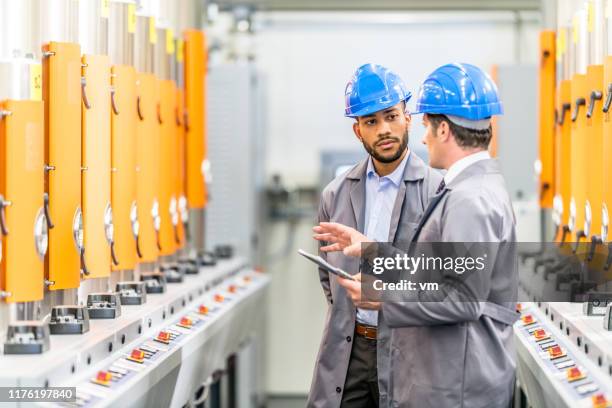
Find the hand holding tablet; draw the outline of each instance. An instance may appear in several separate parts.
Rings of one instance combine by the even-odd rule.
[[[355,278],[349,274],[345,271],[330,264],[319,256],[314,255],[307,252],[301,249],[298,249],[298,253],[325,270],[342,278],[349,280],[355,281]]]

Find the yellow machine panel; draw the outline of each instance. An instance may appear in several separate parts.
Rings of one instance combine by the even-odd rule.
[[[603,125],[602,121],[603,89],[603,65],[594,65],[588,67],[587,74],[587,102],[585,130],[586,146],[586,176],[585,180],[586,186],[586,194],[587,204],[590,208],[591,213],[590,236],[599,236],[601,233],[601,210],[603,182],[603,155],[601,154],[603,147]]]
[[[571,161],[572,165],[571,178],[571,188],[570,217],[569,224],[572,231],[572,240],[580,241],[584,236],[584,226],[585,216],[587,165],[587,138],[585,134],[586,118],[585,113],[588,93],[586,75],[580,74],[575,74],[571,82],[572,120],[571,129]]]
[[[177,168],[177,152],[175,114],[176,103],[174,82],[170,80],[159,80],[159,99],[160,133],[159,190],[160,228],[161,255],[172,255],[176,249],[175,231],[172,220],[174,214],[176,213],[177,201],[175,193],[175,186],[178,175]]]
[[[137,123],[137,152],[136,156],[137,168],[136,184],[137,196],[137,208],[139,227],[139,249],[141,262],[154,262],[157,258],[160,246],[158,225],[159,221],[159,204],[158,200],[159,184],[159,125],[157,108],[158,94],[157,80],[153,74],[138,73],[137,102],[137,111],[139,119]]]
[[[555,189],[554,182],[554,166],[555,146],[553,141],[555,128],[554,120],[555,100],[555,81],[556,77],[555,44],[556,36],[554,31],[545,31],[540,33],[540,52],[541,56],[540,60],[539,77],[539,110],[540,114],[539,123],[539,157],[541,165],[541,170],[539,184],[540,208],[551,208]]]
[[[183,247],[185,243],[185,234],[184,225],[182,221],[183,212],[187,212],[187,208],[181,208],[186,206],[185,178],[186,164],[185,138],[184,115],[184,91],[181,89],[177,89],[176,92],[177,103],[176,108],[176,141],[177,145],[176,149],[177,161],[176,168],[178,172],[175,185],[175,195],[178,201],[178,213],[179,219],[177,220],[177,243],[179,247]]]
[[[110,170],[111,161],[110,152],[111,145],[110,134],[110,66],[108,56],[84,55],[82,73],[83,73],[82,140],[82,198],[84,250],[82,262],[83,273],[86,278],[97,278],[109,276],[111,260],[110,248],[106,236],[106,224],[107,212],[111,211],[110,200],[111,195],[110,188],[111,179]]]
[[[130,66],[113,66],[111,70],[113,75],[111,80],[113,88],[111,103],[111,200],[113,212],[114,228],[113,263],[112,270],[133,270],[136,264],[136,242],[132,227],[131,211],[136,202],[136,147],[137,123],[136,70]]]
[[[45,263],[48,280],[54,282],[48,287],[52,290],[78,288],[80,281],[80,252],[76,241],[81,239],[72,227],[79,222],[81,194],[81,63],[80,46],[76,44],[51,42],[43,47],[46,57],[43,61],[43,98],[45,102],[45,158],[47,166],[47,191],[49,195],[49,207],[51,222],[55,225],[49,232],[49,247]]]
[[[193,30],[186,30],[185,35],[185,84],[187,120],[187,130],[186,143],[187,159],[186,163],[187,169],[186,179],[187,183],[186,187],[188,203],[190,208],[204,208],[207,201],[207,196],[203,170],[203,162],[206,158],[205,97],[206,56],[205,47],[205,37],[203,31]]]
[[[20,302],[43,300],[44,288],[44,253],[46,249],[46,219],[44,215],[44,110],[43,101],[5,101],[0,104],[0,111],[4,112],[0,120],[0,236],[1,243],[0,262],[0,288],[11,294],[6,298],[6,302]]]
[[[558,97],[559,102],[557,113],[557,142],[555,159],[556,165],[555,178],[556,176],[555,188],[561,199],[562,207],[561,226],[568,226],[569,220],[571,192],[571,172],[572,168],[571,161],[571,122],[570,118],[571,112],[571,81],[565,80],[560,83]],[[572,238],[568,236],[563,237],[563,231],[561,231],[556,240],[564,239],[568,241]]]
[[[604,68],[604,79],[603,83],[604,89],[604,102],[602,122],[603,134],[604,135],[602,143],[603,147],[602,150],[604,158],[612,157],[612,112],[610,112],[610,105],[612,101],[612,56],[608,56],[605,61]],[[609,217],[609,212],[612,205],[612,165],[611,161],[607,159],[603,161],[603,202],[602,206],[605,214]],[[605,240],[609,241],[611,237],[610,231],[608,227],[607,237],[601,237]]]

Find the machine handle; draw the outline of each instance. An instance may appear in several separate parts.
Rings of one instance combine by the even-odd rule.
[[[81,248],[80,255],[80,259],[81,269],[84,275],[90,275],[90,273],[86,265],[85,254],[85,248]]]
[[[85,108],[89,110],[91,107],[91,106],[88,100],[86,92],[86,81],[85,77],[81,77],[81,92],[83,103],[85,107]]]
[[[158,230],[156,230],[156,244],[159,251],[163,251],[162,250],[160,239],[160,234]]]
[[[184,117],[183,121],[185,129],[185,131],[189,132],[190,128],[189,117],[187,110],[185,110],[184,113]]]
[[[141,104],[141,98],[139,95],[137,98],[137,113],[140,120],[143,121],[144,119],[144,117],[142,113]]]
[[[177,127],[183,126],[182,125],[182,124],[180,116],[178,107],[176,107],[175,110],[175,122]]]
[[[157,105],[157,118],[158,122],[160,125],[164,123],[163,122],[161,115],[161,108],[159,102]]]
[[[113,241],[111,241],[110,245],[111,253],[111,257],[112,261],[115,266],[118,266],[120,262],[119,261],[117,258],[115,250],[115,242]]]
[[[6,222],[5,213],[5,209],[8,205],[7,202],[1,194],[0,197],[0,230],[1,234],[5,236],[9,234],[8,227],[7,229]]]
[[[563,103],[561,108],[561,112],[558,118],[558,125],[563,126],[565,119],[566,113],[571,111],[571,104],[569,103]]]
[[[603,242],[601,238],[602,237],[592,236],[591,243],[588,256],[587,258],[587,262],[591,262],[593,260],[597,246],[598,245],[603,243]]]
[[[111,94],[111,104],[112,110],[115,115],[119,115],[119,111],[117,106],[115,97],[116,91],[117,90],[113,87],[111,87],[110,96]]]
[[[44,204],[43,207],[45,218],[47,225],[48,229],[50,229],[54,228],[54,225],[52,221],[51,221],[49,205],[49,194],[44,192],[43,196],[43,200]]]
[[[176,225],[174,225],[174,236],[175,242],[176,244],[180,244],[180,240],[178,232],[178,226]]]
[[[608,246],[608,254],[606,263],[603,269],[606,271],[608,271],[609,270],[611,265],[612,265],[612,243],[609,243]]]
[[[591,118],[593,114],[595,102],[597,100],[601,100],[603,96],[603,95],[601,91],[600,91],[595,90],[591,92],[589,106],[586,114],[587,118]]]
[[[580,106],[584,106],[586,105],[586,101],[585,98],[577,98],[575,104],[575,109],[573,113],[571,118],[572,122],[575,122],[577,120],[579,112]]]
[[[139,235],[136,235],[135,238],[136,248],[136,252],[138,257],[141,258],[143,257],[140,247],[139,242]]]
[[[610,106],[610,105],[612,102],[612,84],[611,82],[608,86],[607,91],[607,97],[602,109],[604,113],[608,113]]]
[[[576,232],[576,240],[575,244],[573,248],[573,254],[577,254],[576,253],[578,249],[581,238],[587,237],[586,236],[583,230],[580,230]]]

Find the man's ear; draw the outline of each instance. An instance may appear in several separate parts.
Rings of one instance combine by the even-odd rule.
[[[439,140],[439,141],[443,143],[448,141],[449,140],[451,136],[450,132],[450,128],[447,122],[445,121],[441,121],[438,126],[436,133],[436,135]]]
[[[363,140],[361,134],[361,133],[358,122],[354,122],[356,123],[353,123],[353,130],[355,135],[359,140],[363,142]]]

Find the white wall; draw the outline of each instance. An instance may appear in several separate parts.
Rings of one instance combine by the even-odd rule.
[[[264,93],[267,100],[265,108],[265,169],[268,176],[280,172],[288,185],[316,185],[319,177],[319,152],[331,148],[353,150],[362,148],[352,134],[351,121],[343,117],[343,94],[345,85],[358,65],[370,62],[386,65],[400,74],[415,95],[418,90],[419,83],[438,66],[449,62],[469,62],[488,69],[494,64],[537,63],[537,15],[528,15],[518,31],[513,13],[395,13],[391,14],[277,13],[257,15],[255,21],[254,51],[258,67],[266,76]],[[267,268],[273,279],[268,308],[267,387],[271,394],[304,394],[308,391],[321,333],[326,306],[314,267],[293,255]],[[285,238],[286,226],[268,225],[265,244],[272,248],[282,248]],[[304,220],[297,228],[296,243],[312,251],[315,247],[310,237],[310,228],[314,220]],[[420,118],[416,116],[411,137],[412,148],[421,148],[422,127]]]

